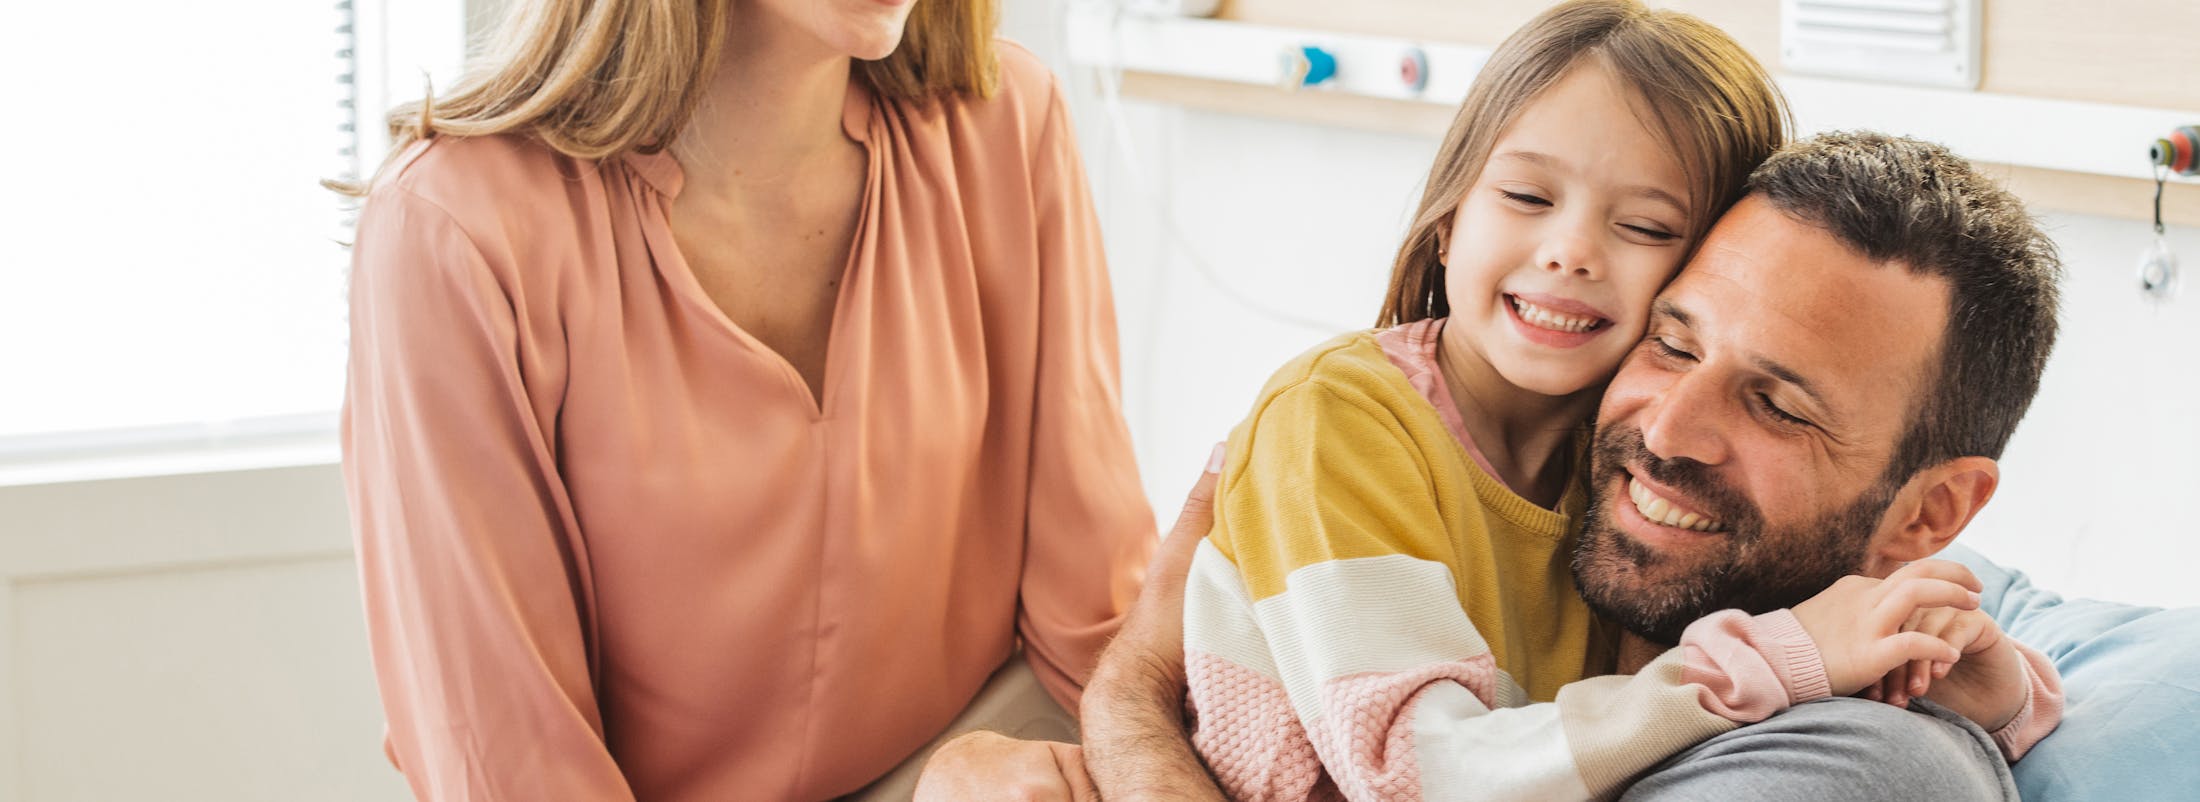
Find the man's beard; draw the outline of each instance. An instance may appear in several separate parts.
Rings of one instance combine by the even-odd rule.
[[[1881,480],[1845,507],[1793,526],[1770,527],[1756,504],[1713,477],[1707,465],[1685,458],[1663,460],[1648,452],[1638,427],[1614,425],[1598,428],[1592,453],[1587,514],[1570,563],[1576,585],[1593,611],[1629,631],[1659,644],[1675,645],[1684,629],[1702,616],[1724,609],[1740,609],[1753,615],[1793,606],[1815,595],[1841,577],[1861,570],[1869,540],[1895,495],[1893,483]],[[1606,503],[1632,503],[1623,491],[1618,499],[1607,498],[1616,481],[1623,482],[1628,465],[1702,505],[1698,512],[1724,524],[1726,532],[1705,536],[1724,539],[1724,550],[1689,566],[1681,563],[1689,555],[1663,554],[1619,530],[1609,518]]]

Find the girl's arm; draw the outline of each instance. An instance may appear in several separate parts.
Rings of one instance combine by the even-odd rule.
[[[1829,693],[1832,685],[1813,639],[1789,610],[1753,617],[1732,610],[1697,621],[1675,647],[1632,676],[1599,676],[1567,685],[1552,703],[1529,704],[1521,687],[1497,668],[1491,650],[1460,606],[1446,528],[1417,450],[1362,397],[1312,381],[1276,394],[1232,448],[1247,452],[1242,470],[1226,474],[1217,509],[1223,523],[1195,557],[1186,592],[1187,672],[1200,725],[1193,742],[1232,797],[1305,798],[1325,774],[1349,799],[1414,794],[1427,798],[1572,799],[1606,796],[1666,758],[1717,734]],[[1880,599],[1864,579],[1828,593],[1846,611]],[[1886,637],[1906,644],[1939,643],[1918,633],[1895,634],[1908,611],[1880,617]],[[1878,656],[1890,669],[1905,653]]]

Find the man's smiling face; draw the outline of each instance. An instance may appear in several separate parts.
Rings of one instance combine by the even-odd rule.
[[[1797,604],[1845,575],[1863,570],[1890,503],[1908,478],[1884,476],[1937,363],[1949,312],[1946,282],[1872,260],[1754,194],[1733,207],[1654,306],[1647,335],[1623,363],[1601,404],[1590,474],[1590,509],[1573,559],[1576,582],[1594,609],[1633,632],[1669,645],[1700,616],[1731,606],[1758,613]]]

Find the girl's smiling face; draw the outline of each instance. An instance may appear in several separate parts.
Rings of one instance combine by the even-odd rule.
[[[1591,56],[1578,63],[1523,108],[1497,140],[1481,172],[1456,210],[1445,246],[1445,288],[1450,310],[1446,342],[1473,351],[1511,385],[1544,395],[1563,396],[1600,387],[1644,334],[1651,300],[1679,269],[1693,229],[1686,173],[1663,133],[1646,125],[1636,97],[1613,78],[1600,59]]]

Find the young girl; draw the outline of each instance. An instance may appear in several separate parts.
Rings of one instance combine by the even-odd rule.
[[[1197,750],[1233,798],[1417,798],[1445,793],[1525,799],[1601,798],[1687,746],[1832,690],[1816,647],[1789,610],[1691,630],[1679,648],[1633,676],[1617,676],[1620,632],[1584,604],[1568,564],[1583,505],[1587,425],[1606,383],[1644,334],[1651,302],[1718,217],[1739,198],[1749,172],[1784,142],[1787,110],[1760,66],[1723,32],[1685,14],[1650,11],[1632,0],[1586,0],[1548,10],[1496,48],[1448,132],[1395,269],[1380,329],[1324,343],[1278,371],[1230,442],[1211,536],[1199,546],[1187,584],[1185,634]],[[1714,527],[1689,515],[1669,526]]]

